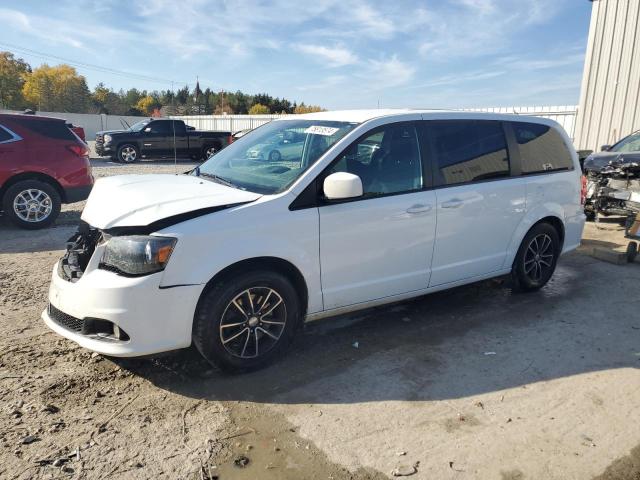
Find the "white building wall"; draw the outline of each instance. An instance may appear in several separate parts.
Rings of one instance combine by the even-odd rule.
[[[610,144],[640,128],[640,0],[594,0],[592,4],[592,13],[581,90],[580,104],[576,121],[575,143],[578,148],[599,150],[601,145]]]
[[[177,116],[171,116],[170,118],[183,120],[186,124],[194,127],[199,130],[220,131],[229,131],[233,133],[241,130],[252,129],[269,122],[274,119],[289,116],[278,114],[268,115],[199,115]]]

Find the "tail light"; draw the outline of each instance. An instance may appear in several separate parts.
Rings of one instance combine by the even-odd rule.
[[[88,158],[89,154],[88,148],[84,145],[80,144],[70,144],[72,145],[67,145],[66,148],[77,156],[80,157],[84,158]]]
[[[233,135],[229,135],[228,140],[228,144],[230,144],[234,142],[234,138]]]
[[[587,191],[587,178],[584,174],[581,177],[581,190],[580,195],[581,205],[585,205],[586,201]]]

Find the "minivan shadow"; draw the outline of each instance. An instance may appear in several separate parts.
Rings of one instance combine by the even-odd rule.
[[[250,401],[264,403],[354,403],[390,400],[419,401],[465,397],[598,370],[640,366],[638,348],[640,324],[631,307],[627,316],[621,311],[612,281],[604,289],[600,283],[604,269],[616,268],[574,253],[563,260],[550,284],[538,293],[514,294],[503,280],[486,281],[422,297],[414,300],[361,313],[306,325],[291,349],[281,360],[259,371],[235,376],[215,371],[192,349],[150,359],[117,360],[121,366],[149,380],[161,388],[197,399]],[[625,281],[638,282],[640,275],[635,270]],[[618,313],[610,315],[612,305]]]

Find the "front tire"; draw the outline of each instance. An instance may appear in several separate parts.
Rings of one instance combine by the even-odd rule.
[[[242,274],[224,281],[219,281],[203,294],[199,302],[194,319],[193,338],[195,346],[208,362],[224,370],[237,372],[255,370],[266,366],[284,352],[291,342],[301,318],[301,306],[296,290],[288,279],[279,273],[268,271],[256,271]]]
[[[273,162],[281,161],[282,157],[281,153],[277,150],[274,150],[269,153],[269,160]]]
[[[539,223],[530,230],[523,240],[514,261],[511,274],[514,290],[523,292],[539,290],[546,284],[554,273],[561,250],[560,238],[556,229],[548,223]]]
[[[139,158],[140,154],[139,150],[137,146],[132,144],[124,144],[119,146],[117,152],[117,159],[119,162],[128,164],[136,162]]]
[[[61,198],[56,188],[49,184],[38,180],[25,180],[17,183],[9,188],[6,192],[3,198],[3,210],[11,222],[21,228],[32,230],[44,228],[52,224],[59,215],[61,207]]]

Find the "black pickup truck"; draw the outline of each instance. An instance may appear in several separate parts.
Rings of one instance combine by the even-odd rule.
[[[107,156],[124,163],[131,163],[143,158],[151,158],[174,157],[198,159],[207,159],[216,152],[228,145],[231,141],[231,132],[211,131],[197,131],[192,127],[185,124],[183,120],[159,119],[147,119],[133,125],[126,130],[96,132],[95,152],[101,156]]]

